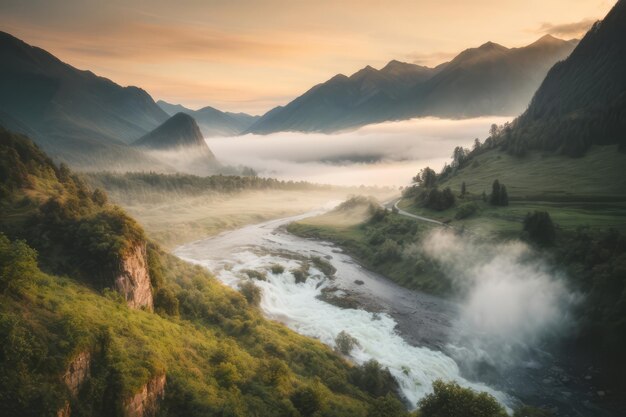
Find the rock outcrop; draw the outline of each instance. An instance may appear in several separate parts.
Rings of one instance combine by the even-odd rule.
[[[155,416],[158,409],[159,402],[165,395],[166,375],[162,374],[151,379],[147,384],[143,386],[141,390],[131,398],[124,402],[124,417],[151,417]]]
[[[62,379],[72,395],[72,396],[77,397],[81,386],[90,375],[91,361],[91,353],[88,351],[83,351],[76,355],[69,364],[67,369]]]
[[[71,410],[69,401],[65,401],[64,406],[57,410],[56,416],[59,417],[70,417],[71,413]]]
[[[152,288],[148,270],[146,248],[145,241],[134,245],[127,255],[122,259],[119,269],[120,272],[115,280],[115,288],[125,299],[129,307],[136,309],[145,308],[150,311],[153,311],[153,303]]]

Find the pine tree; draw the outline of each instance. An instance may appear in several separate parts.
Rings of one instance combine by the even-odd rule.
[[[498,180],[497,179],[493,181],[492,187],[492,191],[490,199],[490,204],[495,206],[500,205],[500,184]]]

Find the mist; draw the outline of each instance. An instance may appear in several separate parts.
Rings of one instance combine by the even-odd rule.
[[[369,185],[394,186],[407,185],[418,170],[428,165],[438,170],[449,160],[452,150],[457,146],[471,147],[475,138],[485,139],[491,123],[502,124],[511,119],[504,117],[483,117],[474,119],[456,120],[425,118],[369,125],[354,131],[333,134],[284,132],[261,136],[249,134],[243,136],[207,139],[207,143],[221,163],[233,166],[249,166],[261,175],[290,180],[301,180],[338,185]]]
[[[421,251],[440,265],[454,281],[455,286],[461,294],[460,313],[453,330],[449,348],[459,362],[477,366],[488,365],[501,371],[532,359],[546,343],[553,342],[571,330],[574,324],[570,316],[571,309],[578,301],[578,295],[570,291],[561,272],[555,270],[524,242],[516,241],[500,244],[478,242],[467,235],[461,237],[448,230],[435,230],[422,242]]]

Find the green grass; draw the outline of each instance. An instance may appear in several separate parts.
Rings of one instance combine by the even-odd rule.
[[[72,400],[73,415],[114,415],[122,400],[136,393],[151,377],[166,372],[168,383],[164,406],[175,413],[181,409],[189,416],[220,414],[221,410],[240,410],[231,415],[240,416],[292,415],[293,407],[288,399],[298,387],[315,386],[322,393],[324,416],[333,409],[334,415],[364,416],[372,398],[348,382],[352,367],[320,342],[299,335],[280,324],[265,320],[257,310],[250,307],[240,294],[222,285],[200,268],[190,266],[168,255],[163,261],[167,284],[181,300],[181,317],[171,316],[130,309],[113,293],[101,294],[77,283],[72,279],[35,272],[31,280],[15,291],[0,293],[0,338],[3,342],[3,355],[12,362],[0,360],[0,369],[7,377],[18,378],[19,383],[8,386],[9,381],[0,377],[0,389],[6,399],[23,398],[31,400],[21,408],[16,404],[7,405],[15,410],[29,410],[37,415],[52,414],[68,398],[60,378],[72,356],[83,349],[93,353],[91,378],[83,389],[78,400]],[[102,402],[104,385],[115,391],[114,401],[103,410],[91,408]],[[45,401],[37,401],[44,394],[48,397]]]
[[[469,192],[479,195],[483,192],[490,193],[492,182],[497,179],[506,185],[510,199],[525,200],[558,201],[626,201],[626,154],[618,151],[616,146],[592,147],[585,157],[574,158],[548,153],[532,152],[524,157],[516,157],[497,150],[489,151],[476,157],[455,175],[440,184],[440,188],[448,186],[455,190],[460,190],[461,182],[465,182]]]
[[[495,207],[483,202],[479,199],[472,200],[478,205],[479,209],[476,214],[466,219],[459,220],[455,219],[459,205],[463,204],[463,200],[457,200],[456,206],[444,211],[437,211],[415,206],[412,200],[406,199],[399,202],[399,207],[408,212],[448,223],[457,228],[464,227],[473,233],[487,236],[492,235],[507,238],[515,238],[520,236],[524,219],[527,213],[535,211],[547,211],[556,225],[565,232],[572,232],[581,227],[585,227],[594,230],[601,230],[614,228],[626,233],[626,202],[603,203],[583,202],[577,202],[513,201],[506,207]]]
[[[335,243],[368,269],[379,273],[399,284],[408,288],[436,294],[447,294],[450,290],[450,283],[431,262],[424,259],[419,253],[419,243],[422,236],[432,229],[432,225],[415,221],[399,215],[388,213],[378,220],[375,216],[356,224],[337,223],[334,213],[291,223],[288,227],[288,231],[299,236],[324,240]],[[352,209],[360,215],[361,207]]]

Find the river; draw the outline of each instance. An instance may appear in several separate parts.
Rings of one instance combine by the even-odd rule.
[[[463,386],[490,393],[509,409],[514,408],[520,401],[547,406],[564,415],[581,416],[610,416],[592,405],[592,394],[584,383],[586,378],[569,375],[552,355],[539,351],[534,358],[524,360],[519,366],[494,379],[493,371],[482,375],[469,372],[458,356],[452,357],[459,347],[450,345],[450,337],[459,308],[453,302],[398,286],[384,277],[364,268],[336,246],[327,242],[301,238],[286,232],[285,225],[306,217],[321,214],[322,210],[248,226],[180,246],[174,252],[180,258],[208,268],[224,283],[236,289],[241,279],[247,279],[246,270],[264,271],[267,279],[254,281],[262,290],[261,308],[266,317],[283,323],[296,332],[318,339],[334,349],[336,336],[344,330],[359,342],[350,354],[350,359],[359,364],[374,359],[389,369],[399,383],[402,393],[410,405],[415,407],[420,398],[430,392],[432,382],[438,379],[457,382]],[[308,261],[313,257],[323,258],[337,270],[331,277]],[[301,267],[304,262],[309,266],[309,279],[297,284],[292,271]],[[270,269],[275,263],[284,266],[284,272],[272,273]]]

